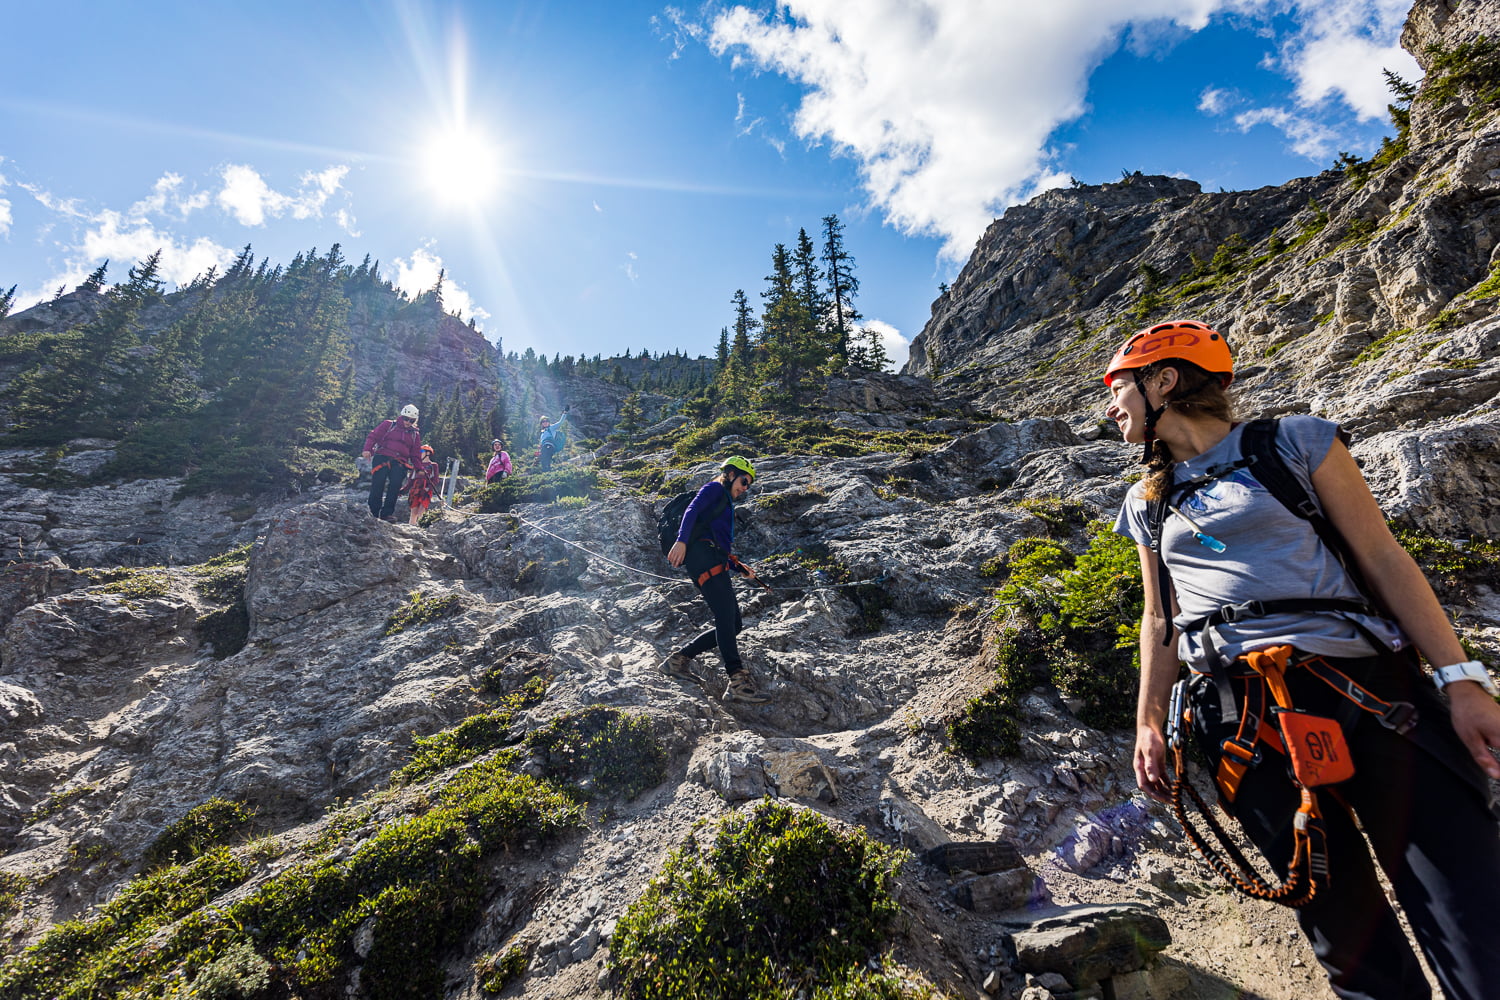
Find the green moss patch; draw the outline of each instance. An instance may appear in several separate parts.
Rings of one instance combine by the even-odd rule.
[[[698,829],[669,857],[661,873],[618,922],[609,962],[621,995],[632,1000],[772,1000],[807,993],[822,997],[879,996],[854,992],[865,978],[865,965],[887,937],[900,910],[890,890],[904,853],[873,841],[862,831],[844,831],[812,812],[766,802],[726,817],[713,831]]]
[[[15,873],[0,871],[0,924],[9,919],[21,910],[21,895],[31,888],[31,879]]]
[[[523,503],[551,503],[562,497],[591,497],[598,489],[599,479],[597,470],[591,467],[568,466],[551,472],[511,475],[491,484],[466,492],[458,501],[465,506],[477,506],[479,513],[495,513],[508,511],[512,505]]]
[[[102,570],[83,570],[84,574],[94,581],[100,592],[119,596],[127,600],[150,600],[164,597],[170,592],[171,578],[163,567],[133,568],[120,567]]]
[[[364,995],[381,1000],[435,1000],[443,995],[443,963],[473,930],[491,886],[489,857],[529,849],[583,822],[581,808],[561,791],[490,761],[468,767],[418,805],[422,813],[390,820],[346,857],[314,858],[279,872],[233,903],[214,905],[226,891],[246,882],[251,872],[224,847],[212,848],[187,865],[173,865],[131,881],[91,919],[60,924],[0,970],[0,994],[18,1000],[81,1000],[100,997],[204,995],[197,986],[270,977],[272,995],[315,997],[343,995],[347,974],[359,968]],[[362,958],[354,949],[354,935],[363,927],[371,944]]]
[[[1477,538],[1460,541],[1442,539],[1414,529],[1393,526],[1393,533],[1429,579],[1440,599],[1446,604],[1465,603],[1471,600],[1476,584],[1500,590],[1500,544],[1493,539]]]
[[[1077,501],[1056,497],[1036,497],[1020,501],[1017,506],[1043,521],[1047,526],[1050,535],[1065,537],[1084,526],[1087,521],[1087,512],[1084,506]]]
[[[544,678],[535,677],[528,680],[520,689],[505,696],[499,708],[466,719],[456,726],[427,737],[414,736],[411,760],[393,774],[393,780],[403,783],[420,779],[476,758],[517,741],[511,734],[515,716],[520,712],[543,701],[548,683]]]
[[[419,591],[412,591],[406,602],[399,606],[386,621],[382,633],[384,637],[394,636],[408,629],[423,626],[461,613],[463,609],[462,597],[456,593],[428,599]]]
[[[166,828],[145,851],[142,858],[143,867],[149,870],[169,864],[179,864],[193,860],[212,848],[227,845],[246,836],[255,817],[255,810],[246,804],[215,797],[191,809],[180,819]]]

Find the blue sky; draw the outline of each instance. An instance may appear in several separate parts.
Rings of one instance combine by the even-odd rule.
[[[1368,154],[1387,131],[1383,66],[1415,81],[1420,71],[1396,41],[1409,4],[1396,0],[803,0],[777,5],[545,2],[264,1],[259,3],[9,2],[0,72],[0,290],[17,285],[17,309],[72,287],[107,257],[112,281],[159,246],[170,282],[184,282],[248,244],[275,262],[338,242],[353,262],[369,253],[389,279],[416,292],[446,271],[445,300],[507,349],[586,355],[633,350],[711,352],[740,287],[758,304],[773,247],[837,213],[862,286],[857,304],[899,357],[927,318],[939,284],[952,279],[988,222],[1008,206],[1074,177],[1095,184],[1134,170],[1192,177],[1208,190],[1252,188],[1319,171],[1343,149]]]

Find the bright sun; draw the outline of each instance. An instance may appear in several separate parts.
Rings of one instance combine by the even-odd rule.
[[[501,159],[497,147],[486,135],[471,128],[452,128],[431,134],[421,150],[422,175],[427,186],[446,204],[459,207],[476,207],[486,202],[498,190],[501,180]]]

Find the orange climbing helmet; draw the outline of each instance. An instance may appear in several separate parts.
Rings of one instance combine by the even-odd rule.
[[[1174,320],[1153,325],[1129,337],[1111,359],[1103,378],[1107,386],[1120,372],[1142,368],[1165,359],[1181,359],[1192,363],[1208,372],[1219,375],[1223,385],[1227,387],[1233,379],[1233,363],[1229,348],[1223,335],[1204,324],[1189,320]]]

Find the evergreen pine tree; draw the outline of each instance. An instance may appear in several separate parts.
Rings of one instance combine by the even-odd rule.
[[[0,319],[5,318],[9,313],[15,300],[16,285],[14,283],[8,290],[0,294]]]
[[[818,252],[805,229],[799,229],[797,245],[792,258],[797,290],[807,321],[803,336],[807,341],[816,343],[824,336],[823,321],[828,305],[827,297],[820,286],[824,275],[818,265]],[[817,343],[815,353],[826,355],[830,349],[830,345]]]
[[[634,391],[621,402],[616,425],[616,433],[626,442],[630,441],[641,428],[643,421],[640,391]]]
[[[109,263],[107,259],[98,267],[75,289],[80,292],[101,293],[104,287],[105,277]]]
[[[854,275],[854,261],[843,244],[843,226],[836,215],[831,214],[822,218],[823,238],[822,258],[826,266],[830,331],[830,339],[841,360],[851,360],[850,350],[857,321],[862,318],[852,304],[859,288],[859,281]]]
[[[129,376],[125,365],[130,352],[139,342],[137,317],[142,308],[160,295],[161,280],[157,278],[161,253],[159,249],[140,264],[131,268],[127,282],[110,290],[103,308],[94,320],[62,336],[53,352],[45,361],[18,376],[12,386],[14,402],[12,418],[17,438],[36,443],[53,443],[84,435],[118,436],[123,430],[110,421]]]
[[[800,296],[791,256],[784,244],[777,244],[773,252],[771,274],[766,277],[767,287],[762,293],[764,304],[762,316],[762,359],[756,373],[761,382],[775,387],[762,390],[762,402],[774,405],[795,405],[804,386],[804,380],[817,361],[816,346],[809,338],[812,321]]]

